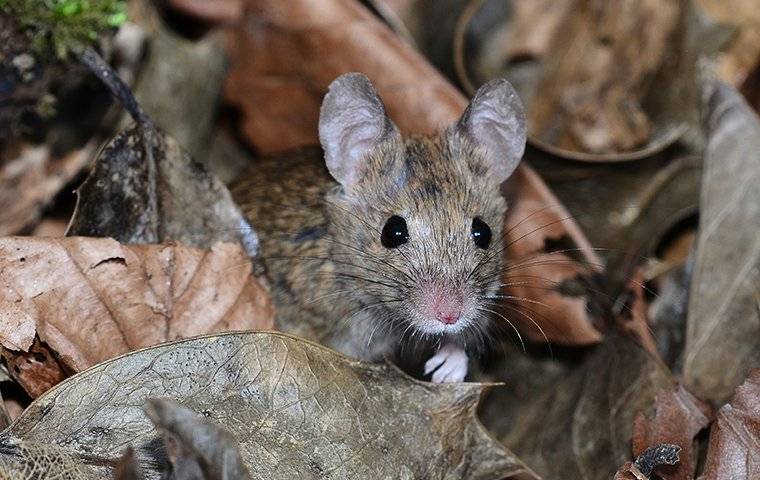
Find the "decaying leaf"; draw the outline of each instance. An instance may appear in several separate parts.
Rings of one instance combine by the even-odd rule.
[[[238,444],[235,438],[215,422],[203,417],[171,400],[165,399],[150,399],[145,409],[147,414],[164,440],[174,476],[178,479],[229,480],[246,480],[251,478],[240,455]]]
[[[702,186],[700,220],[696,249],[695,266],[689,301],[684,369],[685,386],[700,397],[716,404],[725,402],[735,387],[742,382],[750,368],[760,365],[760,237],[760,153],[760,120],[732,86],[720,85],[708,87],[707,118],[708,140]]]
[[[212,335],[144,349],[101,364],[66,381],[36,400],[0,439],[0,461],[8,461],[7,445],[14,442],[41,442],[64,449],[105,476],[127,446],[133,446],[149,479],[155,479],[163,461],[155,448],[156,432],[142,409],[149,398],[166,397],[221,424],[238,441],[243,461],[253,478],[425,478],[478,479],[537,478],[523,463],[493,439],[475,417],[475,408],[484,386],[477,384],[432,384],[415,381],[390,365],[361,363],[312,343],[284,334],[264,332]]]
[[[250,256],[255,256],[258,248],[258,240],[221,182],[208,174],[199,164],[193,162],[172,138],[148,133],[142,125],[136,124],[119,134],[103,149],[91,174],[78,190],[77,207],[66,235],[112,237],[126,244],[157,243],[168,240],[176,240],[191,246],[207,248],[217,241],[241,241]]]
[[[36,238],[8,237],[0,240],[0,311],[9,313],[17,322],[0,322],[0,342],[6,349],[27,351],[37,334],[54,352],[67,369],[76,372],[130,350],[184,337],[223,330],[272,328],[273,312],[267,291],[251,276],[251,263],[238,245],[219,243],[207,251],[177,245],[152,245],[126,246],[113,240],[76,237],[62,238]]]
[[[631,459],[631,441],[635,416],[652,406],[658,391],[675,388],[675,382],[663,364],[626,336],[610,336],[581,363],[566,374],[560,375],[541,390],[533,389],[516,396],[511,402],[509,389],[494,390],[487,398],[481,416],[486,426],[509,448],[545,479],[562,478],[584,480],[611,479],[620,465]]]
[[[87,50],[82,58],[123,103],[136,122],[113,138],[102,150],[93,170],[79,189],[76,209],[67,232],[69,236],[111,237],[125,244],[158,243],[173,240],[195,247],[207,248],[219,241],[240,242],[250,257],[255,257],[258,249],[258,239],[223,184],[192,159],[173,138],[162,134],[135,100],[130,91],[110,68],[95,52]]]
[[[715,422],[711,428],[707,460],[701,480],[751,479],[760,477],[760,408],[760,368],[751,371],[745,382],[737,388],[734,396],[730,403],[724,406],[718,411]]]
[[[712,418],[713,414],[709,406],[692,395],[680,385],[675,389],[662,390],[655,398],[653,415],[650,417],[642,412],[635,418],[633,437],[633,452],[636,457],[642,455],[649,446],[664,443],[679,446],[679,462],[675,465],[658,470],[658,475],[664,480],[689,480],[694,478],[696,466],[696,452],[694,448],[694,440],[697,434],[708,425]]]
[[[357,2],[342,0],[316,2],[304,0],[285,2],[266,0],[246,0],[246,21],[230,34],[229,45],[232,66],[226,87],[226,99],[241,110],[242,128],[247,140],[262,153],[266,153],[317,144],[317,124],[320,104],[330,82],[346,71],[361,71],[371,78],[394,121],[406,133],[431,134],[454,122],[466,106],[466,99],[416,52],[396,36]],[[522,221],[520,233],[531,232],[529,240],[507,237],[514,247],[506,250],[507,261],[525,259],[525,249],[533,256],[546,253],[545,244],[557,242],[580,248],[582,268],[601,263],[572,219],[536,174],[524,164],[515,173],[511,225]],[[530,296],[534,300],[551,306],[534,320],[545,327],[550,340],[572,344],[585,344],[601,338],[584,307],[585,298],[567,296],[555,285],[578,276],[578,265],[561,272],[553,262],[537,262],[523,273],[550,279],[550,287],[533,289]],[[543,342],[544,338],[532,322],[522,319],[528,326],[525,333]],[[544,208],[544,215],[529,215]],[[526,241],[530,247],[519,250]]]
[[[11,438],[0,432],[0,480],[111,480],[111,476],[91,466],[85,464],[67,449],[43,441],[36,443]]]

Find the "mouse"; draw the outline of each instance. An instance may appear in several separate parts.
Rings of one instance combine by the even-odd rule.
[[[318,129],[320,147],[308,148],[256,161],[231,187],[231,192],[260,238],[261,261],[276,306],[279,329],[313,340],[360,360],[373,362],[397,358],[402,345],[409,342],[428,345],[429,358],[419,358],[424,374],[436,383],[465,381],[471,362],[497,318],[503,268],[503,227],[508,205],[499,188],[513,173],[525,152],[526,122],[523,105],[511,84],[503,78],[490,81],[477,90],[459,119],[433,136],[400,134],[369,78],[360,73],[346,73],[331,82],[320,109]]]

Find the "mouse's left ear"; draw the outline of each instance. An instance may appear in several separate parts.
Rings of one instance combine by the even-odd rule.
[[[495,79],[483,85],[476,93],[457,124],[457,129],[483,148],[490,172],[500,183],[508,178],[516,168],[524,152],[526,143],[526,119],[522,103],[512,85],[506,79]]]

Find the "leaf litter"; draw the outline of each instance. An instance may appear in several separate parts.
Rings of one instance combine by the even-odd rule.
[[[534,478],[625,479],[752,478],[757,475],[756,343],[759,306],[753,249],[759,200],[755,194],[757,117],[732,87],[706,82],[706,131],[695,130],[695,56],[710,54],[729,36],[689,2],[678,2],[678,20],[659,9],[669,26],[622,35],[626,25],[601,23],[573,30],[569,18],[582,24],[591,1],[575,0],[550,11],[519,1],[508,30],[489,2],[453,0],[426,22],[400,23],[423,11],[421,1],[366,2],[372,9],[344,0],[323,3],[240,0],[211,5],[176,0],[160,13],[136,1],[148,16],[136,19],[154,43],[138,76],[138,95],[152,114],[149,118],[96,57],[85,58],[137,120],[107,143],[82,188],[68,238],[0,238],[1,342],[9,377],[38,399],[0,436],[0,478],[337,478]],[[256,261],[258,240],[222,182],[195,163],[182,144],[213,171],[222,154],[234,168],[224,179],[231,180],[252,157],[315,144],[318,106],[329,81],[346,70],[363,70],[376,82],[392,116],[405,132],[427,133],[452,121],[464,105],[464,97],[381,21],[426,50],[450,51],[444,25],[455,25],[454,51],[468,52],[464,68],[486,78],[501,69],[498,58],[509,58],[507,76],[526,68],[522,84],[534,89],[552,62],[574,61],[568,35],[594,42],[596,29],[612,35],[600,43],[636,74],[617,78],[653,88],[665,109],[691,125],[677,143],[655,141],[663,125],[655,110],[648,128],[630,132],[574,129],[588,151],[570,155],[547,144],[525,155],[537,171],[524,166],[504,192],[513,206],[507,225],[514,228],[508,261],[536,263],[523,273],[542,279],[531,289],[515,289],[514,295],[542,302],[530,311],[552,342],[550,346],[529,321],[519,325],[528,342],[526,353],[498,345],[474,379],[507,384],[492,387],[479,407],[486,384],[434,385],[411,379],[392,366],[363,364],[292,336],[274,333],[237,333],[182,339],[209,331],[273,326],[265,274]],[[737,34],[719,57],[718,74],[737,86],[751,78],[757,55],[751,14],[737,19]],[[615,83],[586,106],[601,118],[640,113],[637,107],[616,113],[621,91]],[[232,67],[226,78],[224,116],[216,108],[221,60],[218,32],[205,35],[216,25],[225,27]],[[598,161],[599,137],[623,152],[600,154],[610,161],[631,160],[630,167],[570,165],[564,158]],[[696,2],[724,22],[744,11],[747,1],[731,0],[731,7],[704,0]],[[675,234],[692,252],[694,271],[666,256]],[[589,87],[627,70],[602,68],[588,56]],[[32,228],[42,211],[19,202],[13,216]],[[656,42],[650,56],[625,57],[627,44]],[[6,182],[0,193],[10,199],[31,189]],[[39,196],[47,204],[71,177],[67,176]],[[684,221],[700,212],[696,244]],[[177,76],[151,90],[163,70],[176,71]],[[649,3],[640,1],[630,19],[634,25]],[[637,101],[644,101],[636,85],[622,92]],[[188,52],[168,61],[169,44]],[[590,249],[601,240],[620,252]],[[630,128],[648,124],[635,121],[609,124]],[[167,341],[171,343],[127,353],[131,349]],[[67,175],[77,175],[85,165],[82,159]],[[454,67],[452,80],[470,80]],[[642,266],[639,254],[659,257]],[[561,204],[539,176],[556,189]]]

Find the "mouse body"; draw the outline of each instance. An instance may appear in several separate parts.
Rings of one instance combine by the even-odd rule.
[[[306,149],[255,163],[231,189],[261,239],[261,257],[271,284],[280,329],[317,341],[353,357],[373,361],[396,357],[403,342],[427,343],[435,350],[431,358],[421,359],[435,382],[461,381],[466,377],[470,354],[483,343],[498,312],[503,266],[502,228],[507,206],[499,187],[516,169],[525,147],[525,116],[519,99],[507,80],[494,80],[480,88],[458,122],[433,137],[412,136],[404,139],[390,118],[369,79],[360,73],[344,74],[332,83],[321,108],[319,133],[322,149]]]

